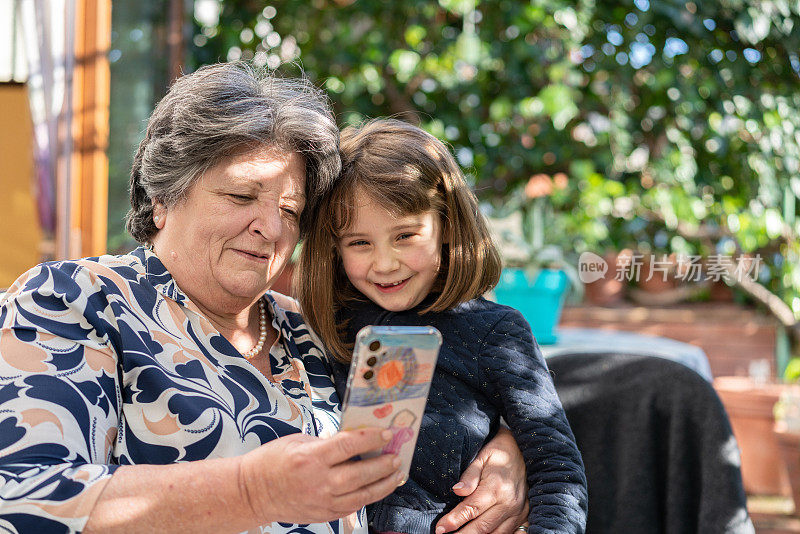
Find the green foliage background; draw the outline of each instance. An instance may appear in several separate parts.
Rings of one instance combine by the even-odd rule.
[[[573,252],[634,248],[644,252],[681,252],[689,254],[760,254],[766,263],[760,281],[800,318],[800,224],[797,217],[800,190],[800,2],[785,0],[719,0],[700,3],[664,0],[606,1],[515,0],[289,1],[228,1],[221,3],[218,21],[196,23],[191,55],[195,65],[226,59],[249,59],[296,74],[299,66],[329,92],[343,125],[369,117],[393,115],[416,122],[450,144],[481,198],[498,206],[519,195],[531,174],[566,172],[569,186],[551,196],[553,215],[548,221],[547,240]]]

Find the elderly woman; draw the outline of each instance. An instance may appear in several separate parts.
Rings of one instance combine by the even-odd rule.
[[[206,67],[178,80],[154,111],[132,167],[129,230],[143,246],[126,255],[41,264],[18,278],[0,306],[0,524],[5,530],[24,532],[194,531],[225,532],[365,532],[363,506],[390,494],[400,481],[394,454],[357,462],[350,458],[388,442],[379,429],[337,433],[339,406],[324,352],[289,298],[267,291],[285,266],[320,196],[339,174],[338,131],[324,97],[305,81],[270,77],[239,63]],[[511,531],[525,515],[520,454],[505,434],[486,447],[464,478],[465,504],[438,523],[448,532],[471,520],[462,531]]]

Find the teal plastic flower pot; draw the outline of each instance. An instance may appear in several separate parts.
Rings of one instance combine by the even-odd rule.
[[[495,297],[498,303],[513,307],[520,311],[530,325],[534,336],[539,344],[553,344],[557,342],[557,336],[554,331],[559,320],[568,283],[568,276],[562,270],[546,269],[540,270],[534,280],[530,280],[524,270],[507,268],[503,270],[500,280],[494,291]]]

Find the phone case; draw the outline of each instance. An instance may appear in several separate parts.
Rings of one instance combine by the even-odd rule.
[[[401,469],[408,475],[426,402],[442,339],[440,332],[432,327],[368,326],[360,330],[357,336],[342,409],[341,430],[350,430],[368,426],[376,426],[390,429],[393,433],[392,439],[382,449],[361,456],[367,458],[386,453],[398,454],[402,462]]]

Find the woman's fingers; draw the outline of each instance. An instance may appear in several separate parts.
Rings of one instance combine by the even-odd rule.
[[[460,528],[459,532],[474,534],[480,533],[485,534],[493,531],[499,524],[502,518],[495,518],[491,512],[491,508],[497,503],[495,496],[491,492],[483,491],[479,486],[477,490],[464,499],[438,522],[435,530],[436,534],[453,531]]]
[[[260,514],[264,522],[317,523],[341,517],[389,494],[397,486],[397,476],[393,455],[362,460],[351,460],[352,457],[379,449],[389,441],[392,432],[384,434],[377,427],[339,433],[331,438],[322,439],[301,434],[294,434],[276,439],[241,457],[241,473],[242,493],[251,501],[255,514]]]
[[[375,502],[391,494],[404,479],[404,475],[394,469],[388,476],[361,487],[352,492],[335,498],[337,509],[343,510],[350,513],[359,509],[365,505]]]
[[[401,463],[399,458],[393,454],[386,454],[378,457],[362,460],[353,460],[331,467],[330,478],[333,484],[333,491],[335,495],[342,495],[351,494],[360,488],[367,487],[378,481],[395,474]]]
[[[517,517],[511,517],[502,522],[493,532],[493,534],[514,534],[517,532],[517,528],[522,525],[529,526],[527,519],[528,515],[528,508],[526,502],[526,506],[524,513]]]
[[[479,484],[485,459],[483,455],[479,454],[475,459],[462,474],[458,483],[452,487],[454,493],[462,497],[465,497],[473,493]]]
[[[507,429],[501,428],[497,435],[483,448],[461,477],[462,486],[456,485],[452,490],[465,499],[450,512],[440,519],[436,528],[437,533],[457,531],[469,534],[495,532],[505,532],[509,523],[516,522],[515,528],[527,518],[527,513],[521,514],[528,509],[524,461],[513,437]]]
[[[496,532],[503,534],[509,534],[527,519],[528,511],[528,503],[522,494],[508,493],[507,486],[494,477],[483,479],[475,491],[465,498],[450,512],[438,522],[436,530],[437,534],[458,530],[462,534],[484,534]]]
[[[381,449],[392,437],[391,431],[387,430],[382,430],[376,427],[370,427],[356,430],[342,431],[331,437],[320,441],[319,446],[325,449],[326,454],[325,458],[330,465],[335,465],[349,460],[356,456],[369,452]]]
[[[500,505],[493,495],[484,494],[479,487],[475,494],[475,500],[471,502],[469,498],[462,502],[437,524],[436,533],[450,532],[450,524],[444,521],[452,516],[458,524],[458,534],[513,534],[516,528],[527,521],[528,511],[527,501],[520,514],[509,517],[508,510]]]

